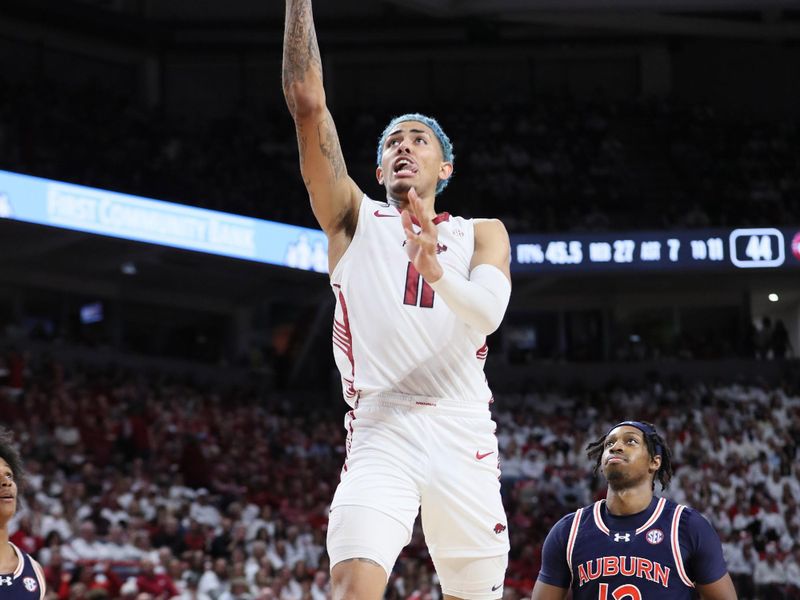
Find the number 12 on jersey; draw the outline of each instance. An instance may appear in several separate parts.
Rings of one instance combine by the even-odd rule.
[[[411,262],[409,261],[406,275],[403,304],[413,306],[419,306],[423,308],[432,308],[433,306],[435,293],[429,284],[425,281]]]
[[[640,590],[633,584],[624,584],[614,589],[610,597],[614,600],[621,600],[625,599],[636,600],[642,600],[642,595]],[[598,600],[610,600],[608,597],[608,589],[609,587],[607,583],[599,583],[599,589]]]

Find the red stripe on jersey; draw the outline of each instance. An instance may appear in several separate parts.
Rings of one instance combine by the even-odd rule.
[[[338,289],[338,298],[342,313],[342,323],[338,322],[334,317],[334,324],[332,338],[334,343],[346,356],[351,366],[351,379],[343,377],[343,380],[348,384],[345,393],[348,398],[356,397],[358,393],[354,387],[355,373],[355,363],[353,351],[353,342],[348,311],[345,299],[340,286],[336,285]]]
[[[433,288],[427,282],[423,280],[422,283],[422,289],[420,301],[420,307],[427,308],[433,308],[435,294]]]
[[[447,211],[436,215],[432,221],[433,225],[437,225],[442,222],[448,222],[450,219],[450,215]],[[415,216],[411,215],[411,219],[413,224],[419,227],[420,223]]]
[[[410,261],[408,264],[406,279],[406,285],[404,297],[404,304],[407,305],[416,306],[419,289],[419,284],[421,277],[420,275],[414,266]]]

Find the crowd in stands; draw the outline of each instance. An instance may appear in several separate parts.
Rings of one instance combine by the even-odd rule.
[[[800,222],[800,166],[794,152],[800,142],[798,123],[723,116],[704,106],[682,106],[665,101],[581,102],[565,96],[484,107],[418,107],[438,117],[456,145],[456,174],[440,208],[468,216],[499,216],[513,232],[762,225]],[[91,85],[75,88],[39,77],[0,84],[0,168],[87,185],[279,221],[315,226],[298,170],[295,133],[289,113],[284,109],[256,112],[242,110],[223,119],[166,118],[164,111],[144,109],[128,97]],[[343,147],[351,174],[367,193],[379,198],[383,192],[374,181],[375,147],[380,131],[393,115],[367,107],[334,107]]]
[[[13,541],[39,559],[44,567],[51,600],[165,600],[171,598],[199,600],[322,600],[329,597],[329,565],[325,550],[326,512],[344,460],[343,402],[300,396],[257,397],[243,389],[216,391],[162,378],[121,371],[68,368],[49,360],[26,361],[18,356],[12,369],[0,364],[0,413],[18,442],[29,472],[23,503],[11,528]],[[794,381],[775,386],[714,383],[689,386],[662,381],[643,387],[610,386],[603,391],[565,391],[530,385],[498,394],[493,407],[501,450],[502,486],[512,544],[505,597],[516,600],[529,594],[539,568],[542,542],[550,527],[567,512],[601,497],[604,487],[583,448],[621,418],[634,417],[654,422],[674,450],[675,478],[664,495],[698,508],[713,522],[723,542],[726,558],[741,598],[800,597],[800,456],[800,389]],[[418,527],[391,576],[386,597],[436,600],[441,594]]]

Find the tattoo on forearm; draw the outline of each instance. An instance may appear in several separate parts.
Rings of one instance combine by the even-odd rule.
[[[318,122],[318,132],[320,143],[320,150],[330,164],[333,181],[335,182],[342,178],[346,173],[346,167],[334,121],[328,112],[324,120]]]
[[[307,134],[304,127],[301,122],[296,122],[296,131],[298,143],[299,157],[302,165],[306,152],[308,139]]]
[[[313,19],[311,0],[286,0],[287,4],[283,49],[283,66],[282,75],[284,92],[288,91],[289,86],[295,82],[304,80],[309,69],[313,69],[322,80],[322,68],[320,54]]]

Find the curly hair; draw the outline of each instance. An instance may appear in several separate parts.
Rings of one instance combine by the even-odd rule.
[[[642,430],[643,436],[651,459],[658,455],[661,455],[661,464],[652,481],[652,489],[655,489],[655,480],[658,479],[661,484],[661,490],[666,489],[673,475],[672,458],[672,454],[671,450],[661,435],[655,432],[655,427],[650,423],[642,422],[653,430],[652,434]],[[595,460],[594,473],[596,474],[600,468],[604,446],[608,433],[606,433],[595,441],[588,444],[586,448],[588,458]]]
[[[11,470],[19,492],[24,489],[25,479],[25,472],[22,460],[13,442],[13,437],[11,432],[4,428],[0,428],[0,457],[7,463]]]

